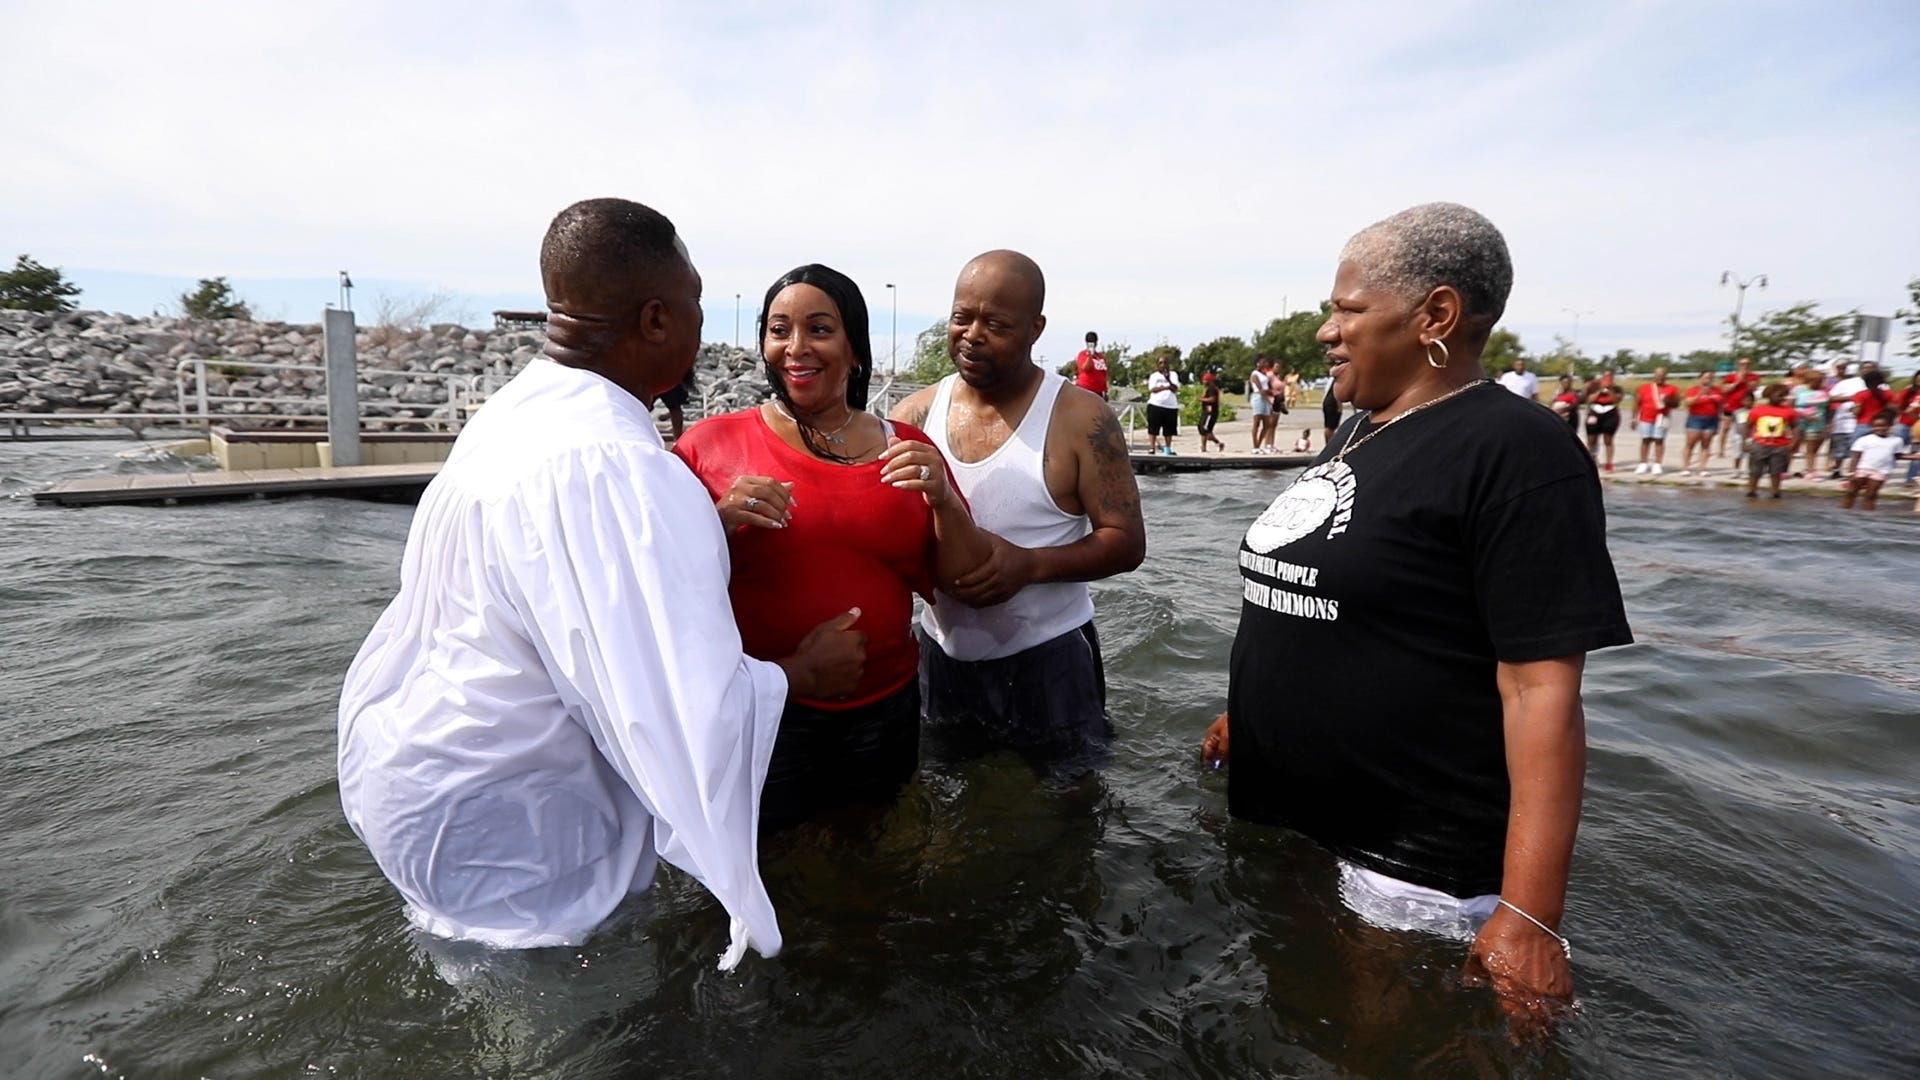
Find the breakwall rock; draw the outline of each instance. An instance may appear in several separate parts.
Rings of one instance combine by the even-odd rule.
[[[253,426],[291,424],[289,417],[325,415],[322,330],[318,324],[131,316],[94,311],[47,315],[0,308],[0,413],[178,414],[198,415],[199,373],[203,369],[210,412]],[[446,419],[455,392],[469,402],[484,398],[541,352],[545,333],[537,329],[490,330],[438,324],[419,328],[369,327],[357,331],[358,393],[363,416],[418,421],[425,427]],[[745,350],[718,344],[701,345],[688,412],[695,416],[741,408],[766,399],[770,393],[758,358]],[[298,365],[317,370],[289,370],[265,365]]]

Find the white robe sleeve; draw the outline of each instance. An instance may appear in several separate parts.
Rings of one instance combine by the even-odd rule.
[[[519,485],[498,518],[501,533],[494,538],[506,587],[569,710],[584,724],[599,750],[655,818],[655,844],[661,857],[698,879],[731,915],[730,944],[719,966],[730,971],[749,945],[770,958],[781,946],[780,931],[756,862],[760,796],[788,687],[780,667],[744,656],[728,598],[729,556],[722,528],[707,495],[683,464],[658,447],[619,443],[585,447]]]

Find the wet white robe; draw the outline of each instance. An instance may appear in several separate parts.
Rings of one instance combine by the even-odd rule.
[[[664,449],[647,407],[602,377],[539,359],[492,398],[463,432],[415,513],[403,557],[399,592],[374,627],[347,674],[339,712],[339,776],[345,816],[404,898],[414,924],[433,934],[508,947],[578,944],[629,894],[645,890],[661,857],[703,882],[731,916],[731,943],[720,965],[731,969],[748,945],[771,957],[782,941],[756,862],[758,804],[787,689],[779,667],[743,656],[727,593],[729,553],[712,501],[686,467]]]

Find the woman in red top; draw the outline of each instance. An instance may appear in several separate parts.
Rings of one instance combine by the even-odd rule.
[[[1579,407],[1582,403],[1582,396],[1575,388],[1573,376],[1569,374],[1564,374],[1559,377],[1559,388],[1550,405],[1553,411],[1567,423],[1570,429],[1577,432],[1579,424]]]
[[[1869,429],[1874,419],[1882,410],[1898,409],[1893,394],[1888,388],[1886,376],[1875,368],[1861,373],[1866,387],[1855,395],[1857,430],[1863,431]]]
[[[920,709],[917,646],[911,631],[913,593],[932,600],[933,590],[984,562],[990,550],[924,432],[865,412],[872,361],[867,306],[851,278],[811,263],[785,274],[768,289],[758,323],[765,372],[777,400],[695,424],[674,448],[712,495],[728,532],[733,569],[729,593],[745,651],[755,657],[789,656],[810,630],[839,613],[852,613],[868,638],[864,673],[856,692],[837,701],[791,697],[783,715],[762,797],[761,820],[769,829],[791,824],[846,805],[888,805],[917,768]]]
[[[1615,384],[1613,372],[1609,370],[1587,386],[1585,394],[1586,402],[1585,426],[1589,451],[1598,461],[1600,443],[1604,440],[1605,448],[1604,471],[1613,471],[1614,442],[1620,421],[1619,407],[1623,399],[1622,391]]]
[[[1700,460],[1700,475],[1705,476],[1715,433],[1719,430],[1726,399],[1720,388],[1716,386],[1711,372],[1701,372],[1697,385],[1685,391],[1684,398],[1688,413],[1686,424],[1686,442],[1683,450],[1682,475],[1690,475],[1693,456],[1698,449]]]

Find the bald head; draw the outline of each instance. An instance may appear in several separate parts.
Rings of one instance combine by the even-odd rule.
[[[991,279],[997,293],[1008,303],[1020,305],[1022,312],[1035,319],[1044,312],[1045,278],[1038,264],[1026,255],[1012,250],[998,249],[976,256],[963,267],[956,285],[957,290],[971,280]]]
[[[669,219],[639,203],[613,197],[580,201],[561,211],[552,222],[541,246],[540,265],[549,311],[576,316],[622,317],[632,315],[649,300],[658,297],[690,272],[690,263]]]
[[[700,305],[700,279],[672,225],[664,216],[639,203],[608,197],[578,202],[562,211],[550,225],[541,249],[541,272],[549,310],[544,355],[563,365],[597,371],[646,403],[681,381],[695,360],[703,317]]]

